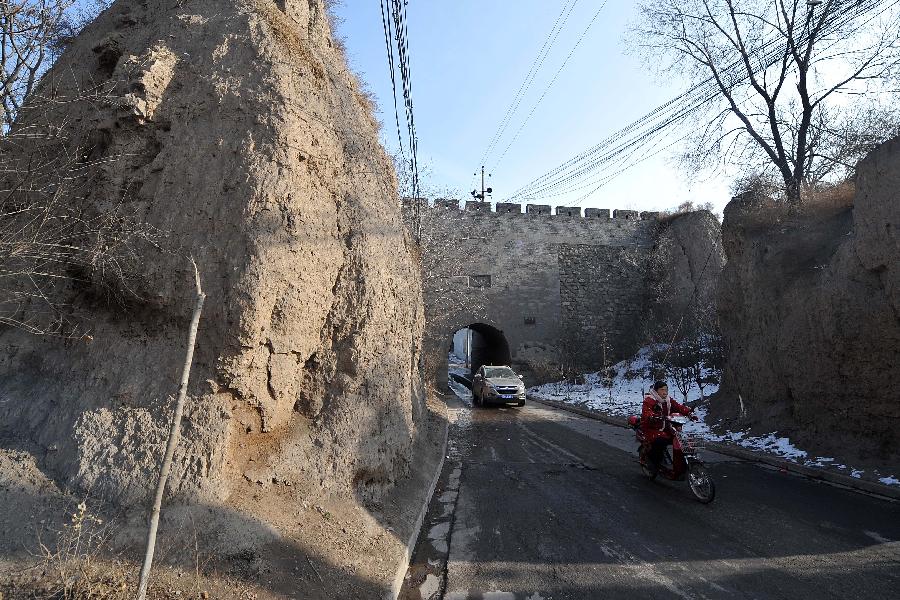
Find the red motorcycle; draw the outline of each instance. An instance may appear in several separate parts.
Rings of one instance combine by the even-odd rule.
[[[665,427],[672,435],[671,454],[667,446],[661,465],[655,472],[650,465],[650,445],[640,427],[640,417],[634,415],[628,419],[629,425],[636,431],[636,438],[640,445],[638,450],[640,465],[644,474],[651,480],[659,476],[675,481],[687,480],[690,488],[697,500],[704,504],[712,502],[715,497],[715,485],[699,455],[703,440],[697,436],[688,435],[682,431],[683,426],[690,419],[680,415],[665,416]]]

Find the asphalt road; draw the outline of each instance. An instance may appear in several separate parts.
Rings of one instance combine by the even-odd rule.
[[[539,600],[641,598],[717,599],[890,598],[900,596],[900,504],[707,452],[709,468],[717,484],[717,500],[708,506],[695,501],[685,483],[651,482],[642,477],[637,462],[632,434],[627,430],[532,403],[523,408],[473,408],[461,402],[452,408],[451,455],[416,551],[403,599]]]

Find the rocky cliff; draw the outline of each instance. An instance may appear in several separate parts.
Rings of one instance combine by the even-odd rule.
[[[77,157],[64,205],[77,206],[86,221],[115,212],[158,233],[153,244],[135,240],[133,263],[115,277],[86,265],[71,269],[47,294],[78,334],[63,340],[5,327],[0,333],[0,441],[32,449],[44,470],[60,484],[128,504],[147,497],[155,475],[180,370],[193,295],[189,257],[195,258],[208,298],[201,322],[185,422],[169,488],[182,500],[225,501],[240,483],[291,485],[309,500],[329,493],[375,499],[408,470],[425,403],[419,363],[423,319],[419,276],[400,219],[393,166],[378,143],[378,126],[333,40],[321,0],[118,0],[75,40],[40,84],[35,104],[25,111],[2,153],[24,173],[36,158]],[[43,306],[38,300],[22,307],[23,320]]]
[[[725,260],[721,237],[721,225],[711,212],[703,210],[663,217],[650,260],[652,292],[646,324],[653,330],[648,332],[652,340],[668,342],[675,336],[679,339],[696,335],[702,331],[710,332],[716,329],[714,307],[721,273]]]
[[[714,414],[751,425],[760,432],[779,430],[815,452],[856,458],[869,463],[889,463],[900,454],[900,424],[894,384],[900,374],[900,213],[900,140],[895,139],[877,149],[859,164],[855,202],[852,207],[823,207],[812,204],[799,215],[774,216],[753,196],[736,197],[726,208],[723,234],[727,263],[722,278],[719,301],[720,318],[728,349],[726,385],[712,409]]]

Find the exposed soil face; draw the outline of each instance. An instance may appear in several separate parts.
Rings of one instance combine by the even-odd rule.
[[[723,238],[728,261],[722,277],[719,305],[721,322],[729,353],[725,387],[712,407],[713,415],[733,420],[740,419],[739,392],[744,402],[744,422],[761,432],[779,430],[815,452],[856,459],[862,464],[892,464],[900,452],[900,416],[891,382],[900,375],[900,305],[898,278],[900,202],[897,193],[900,176],[900,141],[895,140],[874,151],[860,166],[854,207],[816,210],[814,206],[797,215],[774,222],[761,213],[752,197],[735,198],[726,208]]]
[[[721,235],[721,225],[713,214],[705,210],[700,210],[667,217],[662,220],[651,261],[651,273],[652,289],[648,322],[652,328],[653,340],[669,342],[676,333],[678,339],[697,334],[699,322],[712,317],[710,307],[714,306],[721,272],[725,261]]]
[[[270,0],[118,0],[74,41],[40,85],[39,96],[55,100],[22,112],[18,131],[33,134],[3,149],[6,159],[26,165],[36,157],[79,156],[89,167],[78,170],[69,201],[91,216],[116,210],[160,233],[157,246],[137,244],[125,279],[87,270],[61,282],[49,293],[80,334],[68,340],[36,337],[14,328],[0,330],[0,445],[28,451],[38,469],[58,488],[85,491],[117,506],[142,506],[152,491],[180,372],[193,293],[189,256],[196,260],[208,297],[201,322],[182,436],[170,481],[174,501],[209,507],[208,523],[247,522],[260,536],[235,535],[217,540],[225,548],[249,538],[257,549],[288,532],[293,545],[327,556],[316,544],[348,545],[345,557],[364,550],[353,538],[363,520],[390,544],[364,551],[391,565],[400,543],[373,514],[388,495],[426,470],[434,452],[434,411],[427,409],[419,358],[423,316],[420,279],[400,217],[392,164],[378,143],[378,127],[341,53],[333,46],[323,1],[277,2]],[[348,514],[344,531],[296,530],[296,513],[329,503],[331,514]],[[373,586],[381,585],[374,566],[362,566]],[[36,302],[23,308],[23,315],[43,309]]]

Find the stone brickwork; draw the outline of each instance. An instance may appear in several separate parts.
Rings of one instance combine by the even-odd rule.
[[[602,342],[605,333],[612,360],[621,357],[623,353],[640,345],[643,319],[646,315],[648,300],[649,254],[644,246],[630,246],[622,247],[585,244],[561,244],[557,247],[559,262],[562,340],[576,365],[592,366],[602,364]]]
[[[446,377],[446,348],[454,332],[473,323],[483,323],[502,331],[509,345],[514,365],[534,381],[554,376],[541,370],[544,366],[577,357],[581,369],[599,369],[600,354],[596,352],[606,331],[611,359],[632,354],[639,336],[639,317],[647,302],[645,295],[650,288],[646,264],[654,249],[661,223],[654,216],[643,220],[637,211],[617,211],[614,219],[608,209],[588,209],[582,217],[580,208],[559,207],[554,215],[551,206],[528,204],[524,213],[517,203],[500,203],[494,213],[489,203],[468,201],[461,211],[455,201],[443,201],[434,208],[420,208],[420,227],[426,272],[425,291],[427,334],[438,381]],[[404,200],[406,218],[411,219],[414,205],[411,200]]]

